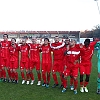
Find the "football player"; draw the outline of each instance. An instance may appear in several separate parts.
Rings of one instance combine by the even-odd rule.
[[[52,60],[51,53],[51,49],[49,43],[49,39],[48,38],[44,38],[44,43],[41,48],[42,56],[42,75],[43,81],[44,81],[42,85],[44,87],[45,85],[48,89],[49,86],[50,80],[50,74],[52,66]]]
[[[87,85],[88,85],[91,72],[92,67],[92,63],[91,62],[94,50],[94,47],[98,40],[94,40],[96,41],[90,43],[90,39],[85,39],[84,44],[80,51],[80,58],[81,56],[80,64],[80,68],[79,66],[80,70],[80,92],[88,92],[88,90]],[[85,82],[84,80],[83,82],[83,78],[85,74],[86,76]]]
[[[28,44],[26,42],[27,41],[27,38],[25,37],[22,38],[22,44],[21,44],[19,49],[21,54],[21,59],[20,59],[20,70],[21,70],[21,76],[22,76],[22,84],[24,84],[26,80],[28,82],[26,83],[27,85],[29,84],[29,80],[30,80],[30,72],[29,72],[29,50],[30,49]],[[26,73],[26,77],[25,78],[24,69]],[[26,77],[27,77],[27,78]]]
[[[79,63],[78,59],[79,61],[79,55],[80,51],[79,50],[76,46],[76,41],[75,40],[71,40],[69,46],[69,48],[66,53],[67,55],[67,67],[65,71],[64,70],[64,75],[63,86],[64,86],[62,90],[62,92],[65,92],[66,91],[67,81],[66,81],[68,76],[72,76],[74,80],[74,94],[77,94],[78,78],[77,80],[78,76],[78,73]]]
[[[7,80],[6,71],[7,69],[8,75],[8,83],[10,81],[11,73],[9,67],[9,48],[11,44],[11,41],[8,41],[8,35],[7,34],[3,34],[3,41],[1,41],[0,45],[1,43],[1,61],[2,73],[3,81],[6,82]]]
[[[18,62],[19,58],[18,60],[19,56],[19,48],[17,44],[16,45],[16,40],[17,39],[13,38],[11,40],[11,47],[10,45],[9,50],[10,54],[9,52],[10,56],[10,66],[9,66],[11,73],[11,78],[12,82],[18,83],[18,71],[17,73],[18,66]]]
[[[58,81],[57,77],[56,72],[59,72],[61,81],[61,86],[60,87],[64,86],[63,85],[63,80],[62,76],[64,68],[64,62],[63,64],[64,56],[64,49],[63,48],[65,44],[61,42],[59,42],[59,37],[57,36],[56,35],[54,39],[55,41],[55,42],[51,44],[51,46],[53,53],[53,57],[54,63],[53,61],[52,75],[55,83],[54,84],[52,87],[54,88],[58,86],[59,84],[58,85]]]
[[[98,72],[97,85],[97,94],[100,94],[100,42],[98,42],[99,46],[98,45],[99,49],[97,52],[98,64]]]
[[[40,44],[37,44],[37,38],[36,37],[32,37],[32,42],[33,43],[29,44],[30,48],[30,64],[29,62],[30,70],[30,76],[32,80],[31,82],[31,86],[34,82],[34,76],[33,72],[32,72],[35,67],[36,69],[38,78],[38,82],[37,85],[41,85],[41,79],[40,66]]]

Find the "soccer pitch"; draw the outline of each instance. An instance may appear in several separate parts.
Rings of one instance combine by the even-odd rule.
[[[19,73],[19,82],[18,84],[10,83],[6,83],[0,82],[0,100],[96,100],[100,99],[100,95],[98,95],[96,94],[97,84],[97,61],[96,52],[95,50],[94,55],[92,60],[93,64],[92,71],[90,78],[90,82],[88,86],[89,92],[90,93],[80,93],[79,88],[79,84],[78,87],[78,94],[75,95],[73,92],[73,90],[72,92],[68,86],[68,88],[66,92],[64,93],[61,92],[62,89],[58,87],[54,88],[52,88],[52,86],[54,83],[53,79],[51,78],[50,85],[50,87],[48,88],[40,86],[35,85],[37,84],[37,77],[35,69],[34,68],[35,81],[34,85],[25,85],[27,84],[22,85],[21,82],[21,77],[20,72],[18,69]],[[58,74],[59,83],[60,83],[60,79]],[[52,75],[50,76],[52,77]]]

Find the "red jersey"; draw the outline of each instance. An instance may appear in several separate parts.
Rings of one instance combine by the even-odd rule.
[[[79,49],[80,49],[80,44],[75,44],[75,47]]]
[[[74,63],[75,63],[75,61],[79,59],[80,50],[79,52],[79,50],[76,46],[74,47],[69,48],[68,52],[67,53],[67,59],[68,67],[67,65],[68,68],[71,67],[75,66],[76,67]]]
[[[65,55],[64,60],[64,66],[65,64],[66,66],[69,61],[67,60],[67,56],[70,57],[68,56],[70,55]],[[80,49],[80,44],[75,44],[75,49],[76,47],[79,52],[81,48]],[[64,46],[64,54],[66,50],[67,53],[68,50],[66,46]],[[79,59],[80,55],[78,54],[76,59]]]
[[[5,59],[7,59],[9,56],[9,47],[11,44],[11,42],[9,41],[1,41],[1,57]]]
[[[51,49],[49,45],[48,46],[42,45],[41,50],[42,48],[42,63],[51,63],[52,62],[51,53]]]
[[[30,59],[37,62],[38,61],[40,61],[40,49],[39,51],[40,47],[39,49],[39,44],[29,44],[30,48]]]
[[[10,57],[10,61],[14,61],[18,60],[19,52],[19,48],[17,44],[16,45],[15,43],[16,47],[11,46],[9,47]]]
[[[27,44],[23,45],[21,45],[20,48],[21,56],[21,60],[22,62],[26,62],[29,58],[29,45]]]
[[[66,53],[68,50],[66,44],[63,49],[64,51],[64,65],[67,65],[68,60],[67,62],[67,57]]]
[[[64,51],[63,46],[62,48],[56,49],[52,49],[54,57],[54,60],[63,60],[64,58]],[[57,42],[50,44],[54,47],[56,47],[62,45],[62,43],[60,42],[55,43]]]
[[[94,47],[97,42],[98,41],[93,41],[95,42],[91,42],[89,46],[86,48],[84,45],[80,52],[81,60],[81,62],[85,62],[85,63],[89,61],[90,62],[91,61],[94,50]]]

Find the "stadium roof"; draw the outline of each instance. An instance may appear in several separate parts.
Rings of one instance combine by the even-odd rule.
[[[29,34],[27,33],[32,34],[74,34],[72,33],[76,34],[75,33],[77,34],[81,31],[7,31],[3,32],[0,32],[0,34],[19,34],[17,33],[26,34],[24,33]]]

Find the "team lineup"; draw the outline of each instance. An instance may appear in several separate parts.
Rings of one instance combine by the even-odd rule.
[[[54,86],[53,84],[52,88],[55,88],[59,86],[57,75],[57,71],[59,73],[61,82],[60,87],[61,89],[62,87],[62,93],[67,91],[68,85],[68,78],[70,75],[70,89],[74,91],[74,94],[77,94],[78,80],[78,73],[79,71],[80,79],[80,92],[89,92],[88,88],[87,88],[89,81],[90,76],[92,68],[92,62],[91,62],[94,50],[94,47],[95,45],[98,41],[98,39],[94,39],[96,40],[92,42],[90,42],[90,39],[86,39],[84,42],[84,46],[83,44],[77,44],[75,40],[66,38],[65,41],[59,42],[59,37],[57,36],[54,37],[54,43],[50,43],[49,39],[48,38],[44,38],[44,40],[42,44],[41,43],[37,43],[37,38],[33,37],[31,38],[32,43],[27,43],[27,37],[23,37],[21,40],[21,42],[17,44],[15,38],[12,38],[11,41],[8,41],[8,36],[7,34],[3,34],[3,41],[0,42],[0,68],[0,80],[2,80],[4,82],[12,82],[17,84],[18,82],[18,74],[17,69],[20,68],[21,76],[22,80],[22,84],[25,84],[25,82],[28,86],[29,84],[33,85],[34,83],[35,77],[33,71],[35,67],[36,69],[38,80],[37,85],[42,85],[42,87],[46,87],[49,88],[51,76],[51,72],[54,82]],[[97,89],[97,93],[100,94],[100,52],[98,49],[98,53],[97,56],[99,60],[98,61],[98,78],[97,80],[98,84]],[[40,60],[40,52],[42,56],[42,60]],[[85,76],[85,81],[84,78],[84,74]],[[53,58],[52,56],[53,54]]]

